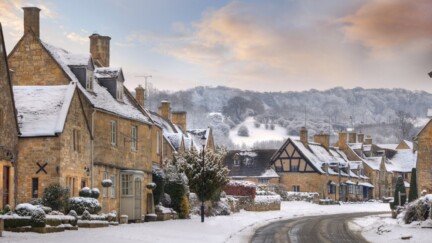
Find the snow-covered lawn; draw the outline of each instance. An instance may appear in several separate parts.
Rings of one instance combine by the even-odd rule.
[[[279,141],[286,140],[287,136],[286,129],[281,127],[276,123],[274,130],[269,129],[265,129],[265,125],[263,124],[257,129],[254,124],[256,120],[252,117],[247,117],[245,121],[240,124],[230,131],[229,136],[233,143],[240,146],[245,145],[251,147],[255,142],[270,141],[274,140]],[[246,126],[249,132],[249,137],[245,137],[239,136],[237,134],[239,127],[243,125]]]
[[[349,224],[350,229],[362,232],[362,236],[367,240],[371,242],[416,242],[420,243],[427,242],[432,242],[432,224],[429,222],[424,222],[422,226],[427,226],[430,228],[421,228],[418,221],[408,225],[403,223],[398,224],[397,220],[391,218],[391,215],[387,214],[386,215],[372,216],[361,218],[356,219]],[[410,240],[403,240],[402,237],[408,237],[411,236]]]
[[[22,242],[40,243],[57,242],[64,243],[89,242],[93,243],[100,242],[108,243],[135,242],[204,242],[208,243],[215,242],[247,242],[253,234],[256,229],[272,221],[283,219],[306,216],[355,212],[368,212],[389,211],[389,207],[387,203],[366,203],[322,206],[306,202],[282,202],[281,211],[255,212],[249,212],[245,211],[227,216],[221,216],[206,218],[204,223],[200,223],[200,218],[195,216],[191,219],[187,220],[181,220],[158,222],[111,226],[107,228],[87,229],[81,228],[77,231],[69,231],[58,233],[45,234],[29,233],[18,233],[4,232],[4,237],[0,238],[0,242],[9,242],[13,243]]]

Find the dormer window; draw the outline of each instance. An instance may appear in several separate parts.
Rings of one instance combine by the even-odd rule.
[[[116,96],[117,100],[123,100],[123,86],[122,82],[118,81],[117,82]]]
[[[92,70],[86,69],[86,89],[89,90],[93,90],[93,76],[94,78],[93,72]]]

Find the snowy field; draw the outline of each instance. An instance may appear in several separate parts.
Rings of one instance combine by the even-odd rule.
[[[246,145],[244,146],[250,147],[256,142],[269,141],[274,140],[279,141],[286,140],[287,136],[286,128],[283,128],[276,124],[274,130],[269,129],[265,129],[265,125],[263,124],[257,129],[254,124],[256,120],[252,117],[247,117],[245,121],[238,125],[230,131],[229,136],[233,143],[239,146]],[[249,137],[237,136],[238,128],[243,125],[246,126],[249,132]]]
[[[106,228],[88,229],[81,228],[77,231],[69,231],[58,233],[45,234],[29,233],[20,233],[4,232],[3,237],[0,238],[0,242],[16,243],[20,242],[43,243],[53,242],[70,243],[91,243],[102,242],[106,243],[137,242],[197,242],[216,243],[227,242],[231,243],[238,242],[248,242],[256,229],[273,221],[297,217],[317,215],[357,212],[368,212],[389,211],[389,207],[387,203],[366,203],[322,206],[315,204],[304,202],[282,202],[281,211],[257,212],[249,212],[245,211],[227,216],[221,216],[206,218],[205,223],[201,223],[199,217],[195,216],[191,219],[187,220],[180,220],[112,226]]]
[[[367,240],[371,242],[412,242],[421,243],[432,242],[432,226],[429,221],[422,225],[429,227],[430,228],[421,228],[418,222],[414,222],[408,225],[403,223],[399,224],[397,220],[391,218],[391,215],[387,214],[386,215],[372,216],[356,219],[349,224],[350,229],[357,231],[361,231],[363,237]],[[402,237],[412,237],[408,240],[403,240]]]

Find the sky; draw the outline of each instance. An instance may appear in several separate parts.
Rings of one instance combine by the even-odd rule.
[[[111,66],[122,67],[126,79],[125,86],[132,90],[139,84],[145,85],[143,75],[151,75],[148,81],[155,89],[172,91],[183,90],[197,86],[224,86],[257,91],[298,91],[314,89],[325,90],[338,86],[346,88],[401,88],[432,92],[432,80],[428,75],[432,70],[432,2],[428,0],[352,0],[348,1],[332,0],[321,1],[311,0],[235,0],[83,0],[65,1],[42,0],[0,0],[0,17],[6,41],[6,48],[10,52],[23,33],[23,12],[21,8],[25,6],[35,6],[41,8],[41,40],[75,53],[89,53],[89,37],[93,32],[111,37]]]

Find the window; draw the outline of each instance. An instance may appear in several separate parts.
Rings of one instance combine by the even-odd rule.
[[[160,141],[159,135],[160,137],[159,131],[157,131],[156,142],[156,151],[158,155],[160,152],[160,143],[159,145]]]
[[[86,69],[86,89],[89,90],[93,90],[93,71],[88,69]]]
[[[328,194],[335,194],[336,192],[336,185],[330,184],[329,183],[327,189],[328,187]]]
[[[73,150],[77,152],[81,151],[80,150],[80,134],[78,130],[74,129],[73,130]]]
[[[234,161],[234,166],[240,166],[240,162],[239,158],[235,158]]]
[[[133,195],[132,186],[132,175],[128,175],[124,174],[122,175],[121,176],[121,192],[122,196],[129,196]]]
[[[293,185],[292,187],[292,191],[295,192],[300,192],[300,186],[298,185]]]
[[[116,198],[116,176],[114,175],[113,174],[110,178],[112,182],[111,191],[111,198]]]
[[[269,179],[267,178],[259,178],[258,181],[260,184],[269,184]]]
[[[347,185],[348,193],[350,194],[354,194],[355,192],[355,188],[354,187],[356,186],[349,184]]]
[[[137,150],[137,128],[136,126],[132,126],[131,131],[131,149],[135,151]]]
[[[108,193],[108,189],[107,187],[103,187],[103,197],[104,197],[106,198],[108,194],[107,191]],[[109,179],[108,178],[108,172],[104,172],[103,175],[103,180]]]
[[[122,82],[117,81],[117,83],[116,96],[117,100],[122,100],[123,98],[123,86]]]
[[[38,198],[38,178],[32,178],[32,198]]]
[[[116,145],[117,135],[117,125],[116,121],[111,121],[111,143],[112,145]]]
[[[290,171],[293,172],[298,172],[299,170],[299,165],[291,165],[290,167]]]
[[[82,188],[86,187],[87,181],[84,179],[82,179],[81,182],[81,188]]]

